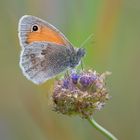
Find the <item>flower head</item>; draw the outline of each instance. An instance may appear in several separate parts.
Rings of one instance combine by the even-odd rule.
[[[100,110],[105,104],[105,103],[109,98],[108,92],[105,86],[105,79],[108,74],[109,76],[109,73],[107,72],[100,74],[95,71],[90,70],[86,70],[88,71],[76,72],[76,71],[71,73],[58,81],[57,81],[56,85],[54,89],[53,96],[53,107],[55,111],[66,115],[79,115],[83,118],[87,118],[93,115],[95,111]]]

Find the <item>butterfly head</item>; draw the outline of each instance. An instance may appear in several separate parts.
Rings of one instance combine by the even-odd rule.
[[[81,58],[85,56],[85,49],[83,48],[79,48],[75,50],[75,53],[71,54],[70,61],[70,67],[73,68],[78,65],[81,59]]]

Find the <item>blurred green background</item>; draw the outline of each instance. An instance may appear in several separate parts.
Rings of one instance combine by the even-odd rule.
[[[103,72],[107,70],[111,71],[112,75],[108,79],[108,85],[112,98],[101,111],[96,113],[94,117],[97,121],[110,131],[121,140],[136,140],[140,139],[140,76],[140,13],[140,0],[108,0],[104,1],[98,0],[42,0],[38,1],[32,0],[1,0],[0,3],[0,140],[106,140],[103,136],[90,126],[88,122],[77,117],[69,117],[58,114],[52,111],[50,105],[50,94],[54,81],[52,80],[41,86],[37,86],[33,84],[24,77],[19,67],[19,57],[21,49],[19,43],[17,31],[19,18],[26,14],[37,16],[51,23],[61,30],[75,46],[79,46],[86,39],[89,34],[94,33],[96,38],[93,42],[86,45],[87,55],[84,61],[86,68],[94,68],[99,72]]]

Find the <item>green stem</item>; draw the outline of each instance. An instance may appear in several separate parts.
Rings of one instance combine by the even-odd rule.
[[[94,128],[99,131],[110,140],[118,140],[115,136],[108,131],[100,125],[92,118],[89,118],[87,119]]]

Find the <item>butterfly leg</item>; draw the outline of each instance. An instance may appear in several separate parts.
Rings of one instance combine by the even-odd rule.
[[[82,59],[81,58],[81,63],[80,63],[82,71],[84,70],[84,64]]]

